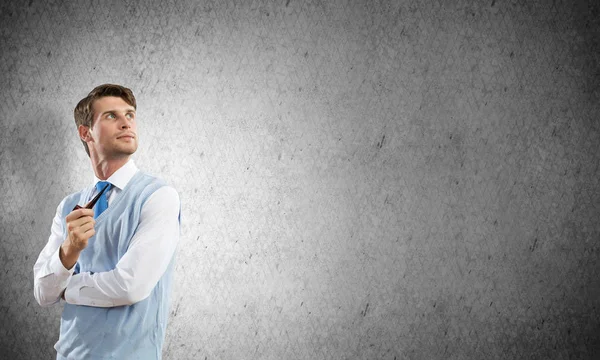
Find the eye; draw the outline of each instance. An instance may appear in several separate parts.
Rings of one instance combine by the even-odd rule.
[[[136,116],[135,115],[134,113],[127,113],[126,116],[127,118],[132,119]]]
[[[113,113],[108,113],[107,116],[108,119],[113,119],[115,118],[115,114]]]

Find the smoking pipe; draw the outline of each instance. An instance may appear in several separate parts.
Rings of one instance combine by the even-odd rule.
[[[73,211],[79,209],[84,208],[88,209],[92,209],[93,208],[95,204],[103,193],[110,185],[111,184],[107,184],[93,199],[84,206],[83,207],[78,205],[76,205],[73,209]]]

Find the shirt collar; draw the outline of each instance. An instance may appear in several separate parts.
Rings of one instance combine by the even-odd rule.
[[[106,180],[112,184],[119,189],[123,190],[128,183],[138,170],[138,169],[133,160],[134,159],[129,159],[127,163],[117,170]],[[94,185],[100,181],[102,181],[94,175]]]

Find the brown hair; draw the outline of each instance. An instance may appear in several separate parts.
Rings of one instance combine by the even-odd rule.
[[[74,110],[74,120],[78,129],[80,124],[91,128],[93,124],[93,112],[92,108],[94,101],[100,98],[110,96],[119,97],[127,103],[137,109],[136,100],[132,91],[128,88],[119,85],[111,84],[104,84],[94,88],[86,97],[79,101]],[[86,141],[81,140],[88,155],[90,155]]]

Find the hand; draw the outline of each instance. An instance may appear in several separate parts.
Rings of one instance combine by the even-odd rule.
[[[94,213],[93,209],[80,208],[71,212],[66,218],[67,237],[61,246],[59,254],[60,259],[67,270],[73,267],[77,261],[80,252],[87,247],[88,239],[95,234],[94,226],[95,222],[93,218]]]

